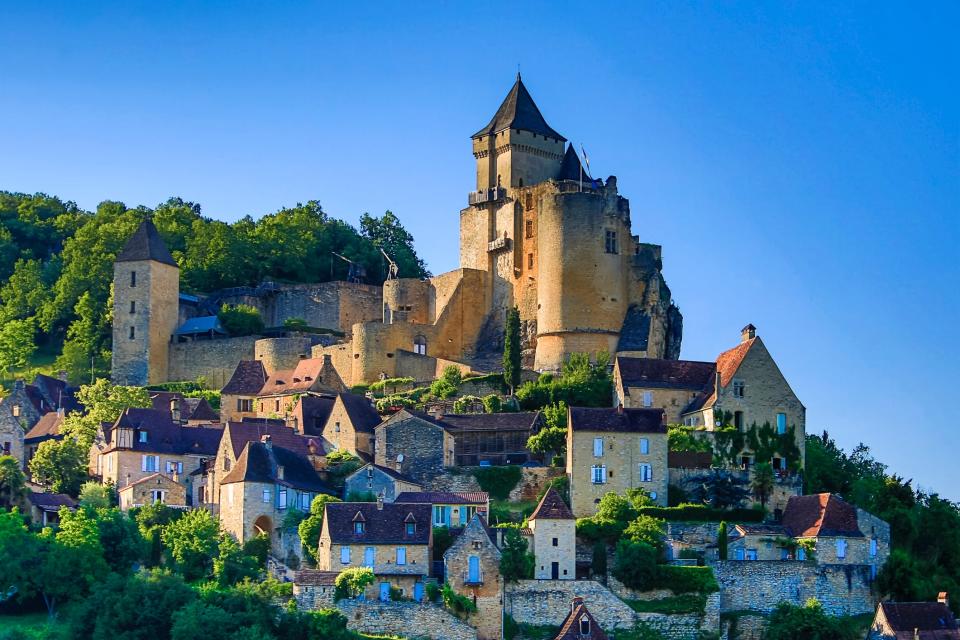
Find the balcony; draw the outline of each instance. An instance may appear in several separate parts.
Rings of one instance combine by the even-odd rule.
[[[481,568],[480,570],[474,571],[465,570],[463,573],[463,584],[465,585],[478,586],[484,584],[483,571]]]
[[[502,201],[506,198],[506,190],[500,187],[496,187],[468,193],[468,204],[472,206]]]

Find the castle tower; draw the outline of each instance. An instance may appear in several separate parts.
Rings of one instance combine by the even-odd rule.
[[[179,289],[179,269],[151,220],[145,219],[118,255],[114,264],[114,289],[112,379],[115,384],[143,385],[167,382],[168,362],[168,345],[178,323]]]

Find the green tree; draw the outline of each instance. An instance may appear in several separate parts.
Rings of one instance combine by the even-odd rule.
[[[533,577],[535,562],[535,556],[528,552],[528,543],[516,528],[507,528],[504,534],[504,544],[501,551],[500,572],[506,582],[515,582],[522,579],[529,579]]]
[[[379,249],[383,249],[398,266],[398,276],[405,278],[419,278],[430,276],[423,260],[417,256],[413,244],[414,240],[412,236],[402,225],[396,215],[387,210],[382,216],[378,218],[365,213],[361,216],[360,226],[363,236],[371,241],[373,245]]]
[[[676,452],[712,452],[712,447],[708,440],[702,437],[699,437],[698,432],[691,428],[683,425],[670,425],[668,431],[668,445],[669,451]]]
[[[817,600],[811,598],[802,608],[788,603],[780,603],[770,616],[769,623],[765,636],[769,640],[852,640],[863,636],[852,634],[846,631],[839,620],[826,614]]]
[[[191,510],[163,528],[161,536],[163,543],[169,550],[171,556],[182,575],[189,581],[204,577],[210,574],[213,560],[218,550],[220,535],[219,523],[206,509]]]
[[[533,453],[546,456],[549,461],[549,456],[559,456],[564,455],[566,448],[567,431],[566,427],[544,427],[538,432],[528,438],[527,445],[527,449]]]
[[[516,307],[511,307],[507,312],[505,327],[504,349],[503,358],[504,380],[512,394],[520,383],[521,364],[520,319],[519,312]]]
[[[88,379],[93,375],[105,373],[109,368],[109,351],[108,347],[110,336],[109,327],[107,323],[108,313],[97,307],[94,299],[90,292],[84,292],[78,300],[74,310],[76,317],[69,325],[62,351],[56,362],[57,366],[67,371],[71,381],[77,382]]]
[[[644,543],[626,539],[621,539],[616,545],[615,562],[613,574],[617,579],[630,588],[644,590],[650,588],[656,580],[657,570],[657,551],[652,547]]]
[[[232,336],[244,336],[258,334],[262,332],[265,326],[259,311],[254,307],[244,304],[230,305],[224,304],[218,313],[218,317],[225,330]]]
[[[104,485],[94,481],[83,482],[80,489],[78,497],[81,506],[95,509],[112,507],[115,502],[113,491],[110,486]]]
[[[115,385],[108,380],[102,378],[89,385],[82,385],[77,392],[77,400],[86,410],[82,413],[72,412],[65,418],[60,430],[62,434],[70,436],[77,441],[83,450],[88,451],[96,435],[101,423],[114,423],[125,409],[132,408],[144,408],[152,406],[149,391],[143,387]]]
[[[658,554],[662,553],[665,543],[666,526],[665,521],[651,516],[641,515],[630,522],[624,531],[624,537],[632,541],[642,543],[654,549]]]
[[[71,495],[77,495],[83,482],[87,479],[87,464],[89,447],[83,449],[77,441],[68,437],[61,440],[50,440],[42,442],[28,464],[32,480],[56,493],[65,493]]]
[[[312,563],[316,561],[316,554],[323,523],[324,513],[326,504],[333,502],[341,502],[338,498],[325,494],[320,494],[312,500],[309,515],[298,524],[298,533],[305,553]]]
[[[8,375],[11,369],[22,368],[28,364],[30,358],[36,349],[36,345],[34,341],[35,324],[32,318],[21,320],[9,320],[0,327],[0,371],[4,376]]]
[[[774,488],[774,474],[771,464],[764,462],[755,464],[751,488],[755,497],[760,501],[761,505],[765,508],[768,499]]]
[[[722,521],[719,526],[718,531],[718,554],[720,560],[728,560],[728,527],[726,522]]]
[[[94,510],[87,507],[83,511],[94,512],[98,530],[100,543],[104,552],[104,558],[113,572],[126,573],[131,571],[135,563],[145,556],[146,544],[136,522],[128,517],[117,508],[101,508]]]
[[[261,575],[261,565],[257,558],[245,552],[230,534],[224,534],[221,538],[219,545],[217,558],[213,561],[213,569],[214,577],[220,586],[225,587],[233,585],[245,579],[255,580]]]
[[[363,593],[367,586],[374,583],[375,579],[372,569],[365,567],[353,567],[342,571],[338,575],[335,580],[335,599],[355,598]]]
[[[131,510],[130,514],[136,522],[139,530],[146,544],[146,554],[144,559],[147,566],[154,567],[159,566],[163,553],[162,532],[165,527],[183,515],[182,511],[173,509],[162,503],[153,503]]]
[[[739,508],[748,497],[750,492],[745,485],[745,481],[740,480],[726,470],[716,469],[697,479],[697,484],[690,489],[690,496],[695,502],[707,505],[715,509]]]
[[[0,455],[0,508],[11,508],[22,504],[26,495],[26,479],[21,469],[19,461],[14,457],[9,455]]]

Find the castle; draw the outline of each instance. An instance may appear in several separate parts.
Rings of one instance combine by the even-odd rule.
[[[144,222],[117,257],[114,275],[113,378],[118,383],[141,385],[203,377],[212,385],[223,385],[241,360],[261,359],[268,370],[294,368],[297,359],[327,357],[348,386],[401,375],[427,381],[452,362],[468,370],[487,371],[499,367],[506,313],[512,307],[519,309],[524,367],[542,371],[557,370],[573,352],[675,359],[680,355],[682,320],[661,272],[661,247],[643,242],[631,232],[629,201],[618,194],[616,178],[591,179],[567,139],[548,125],[518,74],[516,81],[489,123],[471,137],[476,167],[476,190],[468,194],[468,206],[460,211],[460,268],[428,279],[390,277],[381,288],[356,283],[332,282],[310,285],[264,285],[216,292],[200,297],[179,294],[178,269],[150,220]],[[226,338],[214,317],[220,303],[249,303],[260,310],[268,327],[280,327],[290,317],[343,334],[342,338],[274,332],[270,337]]]

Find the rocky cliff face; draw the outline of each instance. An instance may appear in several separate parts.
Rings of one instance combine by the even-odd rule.
[[[633,302],[627,311],[618,347],[621,352],[645,352],[649,358],[678,359],[680,355],[683,323],[682,314],[672,300],[672,294],[662,274],[662,264],[659,245],[641,244],[640,249],[634,257],[632,273],[636,288],[632,298]]]

